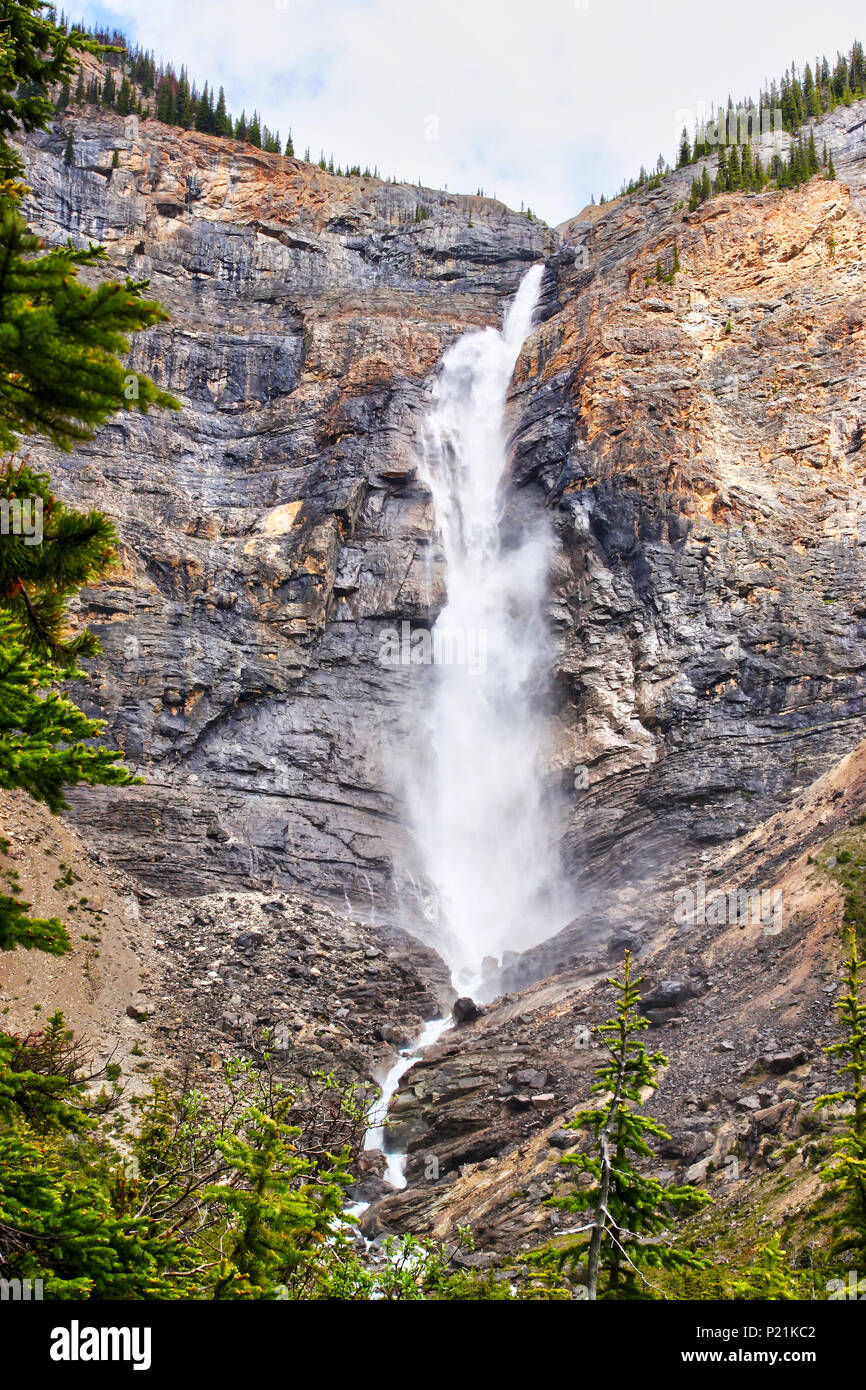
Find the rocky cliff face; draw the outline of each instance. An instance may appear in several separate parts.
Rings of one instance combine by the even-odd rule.
[[[198,892],[230,885],[294,887],[368,902],[386,897],[396,820],[385,762],[388,732],[402,720],[406,677],[378,665],[379,631],[396,619],[429,614],[428,593],[442,589],[430,558],[431,510],[415,479],[415,429],[432,373],[446,345],[470,326],[494,323],[527,266],[554,251],[554,233],[488,199],[460,198],[372,180],[346,179],[226,141],[95,113],[76,122],[77,167],[64,167],[62,130],[29,144],[30,216],[47,239],[99,240],[110,250],[111,272],[151,278],[153,293],[171,309],[172,322],[137,345],[131,363],[153,375],[184,402],[180,417],[122,418],[69,460],[50,460],[58,487],[116,517],[122,541],[122,566],[81,611],[105,644],[88,696],[147,783],[124,798],[100,793],[75,805],[111,859],[172,893]]]
[[[150,882],[183,894],[242,883],[385,900],[400,829],[389,759],[398,756],[411,704],[405,674],[377,663],[381,629],[403,619],[428,621],[442,599],[429,499],[414,477],[417,427],[432,373],[445,347],[467,327],[496,321],[529,262],[548,260],[541,321],[515,375],[514,507],[549,506],[561,537],[550,612],[559,643],[552,776],[565,780],[571,803],[570,855],[575,877],[592,886],[687,867],[694,853],[749,829],[851,748],[864,731],[863,487],[864,133],[857,106],[823,123],[840,178],[784,194],[726,195],[689,214],[682,205],[692,171],[551,231],[492,202],[325,174],[295,161],[135,119],[76,117],[79,168],[62,164],[63,130],[28,144],[32,220],[48,238],[98,239],[109,247],[112,270],[148,277],[173,319],[136,348],[134,360],[184,401],[179,418],[123,419],[52,470],[64,488],[116,516],[123,541],[121,570],[85,607],[107,650],[88,693],[147,784],[133,793],[89,792],[76,805],[112,858]],[[655,280],[657,259],[667,270],[676,243],[683,268],[670,285]]]

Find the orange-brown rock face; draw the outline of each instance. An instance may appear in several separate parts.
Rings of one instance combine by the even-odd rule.
[[[588,789],[575,795],[571,851],[589,879],[608,883],[684,867],[695,853],[754,824],[856,743],[863,731],[865,492],[864,487],[866,223],[856,117],[849,111],[827,123],[842,164],[838,183],[816,179],[797,192],[719,196],[690,214],[682,205],[692,171],[671,177],[660,189],[565,225],[546,317],[518,368],[517,398],[523,408],[514,464],[520,482],[540,482],[556,510],[563,544],[552,617],[560,630],[558,764],[570,782],[573,768],[585,766]],[[675,246],[681,268],[668,282]]]

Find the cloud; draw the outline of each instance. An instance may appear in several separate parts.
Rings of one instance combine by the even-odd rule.
[[[762,80],[779,75],[793,58],[799,63],[850,46],[863,14],[853,0],[829,0],[820,7],[802,0],[727,0],[717,7],[682,0],[450,0],[217,0],[195,5],[162,0],[115,0],[110,7],[86,3],[79,8],[86,19],[114,19],[130,36],[176,64],[187,63],[192,78],[224,85],[232,112],[257,108],[272,128],[292,129],[296,150],[333,153],[337,162],[377,165],[382,173],[466,193],[481,187],[517,208],[523,202],[553,224],[577,212],[594,194],[609,193],[661,153],[673,159],[682,111],[756,92]]]

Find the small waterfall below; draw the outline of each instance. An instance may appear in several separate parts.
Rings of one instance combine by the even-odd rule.
[[[434,924],[431,939],[451,968],[459,990],[478,987],[486,959],[525,949],[554,933],[567,919],[560,907],[562,877],[558,849],[560,827],[544,782],[544,738],[551,656],[544,614],[552,540],[550,527],[540,519],[522,526],[516,536],[503,525],[508,453],[506,406],[510,381],[537,303],[544,268],[529,268],[499,330],[491,328],[466,332],[443,357],[421,439],[420,472],[432,495],[445,569],[446,601],[431,632],[432,661],[421,677],[423,707],[418,756],[409,759],[405,791],[420,873],[432,892]]]
[[[402,1077],[423,1055],[426,1050],[451,1026],[451,1019],[439,1018],[428,1022],[415,1042],[409,1048],[403,1049],[381,1083],[379,1097],[370,1114],[370,1123],[365,1137],[364,1150],[383,1150],[386,1163],[384,1174],[385,1181],[396,1190],[406,1186],[405,1169],[407,1158],[406,1152],[389,1150],[385,1138],[390,1104]]]

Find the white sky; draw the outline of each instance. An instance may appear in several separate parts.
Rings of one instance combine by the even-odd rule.
[[[377,166],[383,174],[457,191],[494,193],[515,208],[523,202],[553,225],[581,210],[593,194],[609,193],[662,153],[672,162],[685,112],[757,92],[762,82],[825,52],[830,58],[866,33],[863,11],[851,0],[643,0],[358,0],[113,0],[110,5],[72,2],[70,12],[91,22],[107,20],[168,61],[187,64],[192,79],[224,85],[232,114],[255,107],[284,140],[291,125],[297,154],[333,152],[336,162]]]

